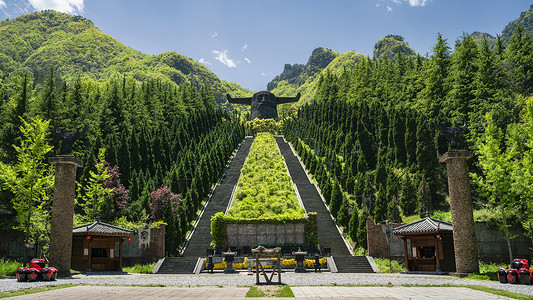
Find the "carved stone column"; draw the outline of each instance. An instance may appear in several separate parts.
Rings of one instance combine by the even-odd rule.
[[[59,155],[54,157],[49,158],[49,162],[56,167],[56,169],[52,207],[52,211],[50,241],[50,248],[49,261],[50,265],[58,269],[58,276],[70,276],[72,248],[72,237],[75,193],[76,189],[76,169],[83,166],[82,162],[78,159],[70,155]]]
[[[478,255],[471,195],[467,162],[472,156],[472,152],[465,150],[450,150],[441,156],[439,161],[446,164],[447,169],[448,183],[453,231],[454,248],[456,267],[456,271],[459,275],[469,273],[479,272]]]

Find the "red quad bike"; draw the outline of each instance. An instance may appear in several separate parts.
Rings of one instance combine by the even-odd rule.
[[[498,272],[498,276],[500,283],[525,284],[530,285],[533,281],[533,277],[532,273],[529,269],[528,259],[514,259],[512,263],[510,269],[505,269],[501,268]]]
[[[17,281],[27,281],[32,282],[40,280],[47,281],[55,280],[57,275],[57,269],[53,267],[45,267],[46,263],[45,259],[39,259],[35,258],[30,261],[29,267],[22,267],[17,270]]]
[[[498,272],[498,278],[500,283],[508,283],[507,277],[507,273],[509,269],[505,269],[500,267],[499,271]]]

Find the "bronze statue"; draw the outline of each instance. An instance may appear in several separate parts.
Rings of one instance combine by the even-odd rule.
[[[227,99],[229,103],[238,104],[242,104],[251,105],[251,120],[254,120],[255,118],[262,119],[270,119],[268,118],[278,119],[277,109],[277,105],[286,103],[297,102],[302,94],[298,93],[296,97],[277,97],[272,93],[265,91],[255,93],[252,97],[244,98],[233,98],[227,93]]]
[[[439,125],[437,122],[437,118],[435,115],[434,122],[435,128],[444,134],[449,143],[449,145],[451,149],[455,149],[457,147],[458,143],[458,138],[461,133],[465,130],[467,129],[467,123],[465,118],[464,121],[463,127],[446,127],[444,122]],[[458,121],[457,126],[461,125]]]
[[[87,130],[87,125],[85,121],[84,123],[84,127],[83,131],[80,132],[81,126],[76,128],[76,132],[59,132],[56,127],[54,124],[54,126],[53,133],[62,140],[63,152],[65,154],[70,154],[72,151],[73,145],[75,142],[77,140],[85,134]],[[60,126],[59,130],[62,131],[66,128]]]

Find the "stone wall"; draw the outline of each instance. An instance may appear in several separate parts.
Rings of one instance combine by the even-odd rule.
[[[371,220],[366,220],[367,232],[367,243],[368,255],[375,257],[384,258],[389,258],[389,246],[388,246],[385,232],[388,225],[382,224],[376,224]],[[404,257],[404,245],[403,240],[392,235],[390,246],[390,257]],[[403,224],[393,224],[388,226],[390,230]],[[408,244],[408,250],[410,247]]]
[[[138,232],[137,230],[131,238],[131,241],[127,241],[123,243],[123,265],[128,266],[136,264],[144,264],[158,261],[158,259],[165,257],[165,227],[163,224],[160,228],[150,229],[150,243],[145,247],[140,245]]]
[[[478,248],[478,255],[481,260],[495,262],[508,262],[509,258],[507,242],[503,233],[497,228],[489,227],[484,223],[475,223],[476,237]],[[518,236],[511,240],[511,247],[513,252],[514,258],[528,258],[529,255],[528,250],[531,240],[525,236],[524,230],[519,226],[514,226],[510,228],[510,236]]]
[[[300,223],[272,224],[227,224],[227,236],[228,246],[248,246],[255,247],[261,245],[272,245],[295,244],[305,244],[305,220]]]

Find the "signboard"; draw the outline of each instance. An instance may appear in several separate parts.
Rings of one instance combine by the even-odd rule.
[[[151,230],[148,228],[140,228],[139,231],[139,247],[145,247],[145,248],[149,246],[151,237]]]

